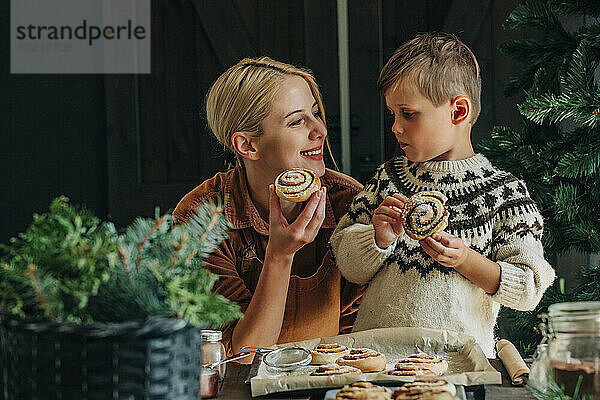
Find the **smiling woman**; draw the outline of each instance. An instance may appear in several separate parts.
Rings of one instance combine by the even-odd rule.
[[[328,245],[329,237],[362,185],[344,174],[324,168],[323,149],[328,146],[324,107],[318,87],[313,77],[308,71],[264,57],[257,59],[246,59],[231,67],[218,78],[209,91],[206,103],[207,119],[212,132],[225,147],[236,155],[237,166],[202,183],[183,198],[173,212],[178,222],[186,221],[200,201],[224,199],[226,216],[231,227],[229,237],[207,260],[208,269],[220,277],[214,290],[240,305],[245,317],[223,328],[223,340],[230,355],[244,346],[264,346],[350,332],[364,287],[347,282],[340,274]],[[273,184],[280,173],[290,168],[304,168],[315,171],[323,185],[305,202],[290,202],[277,198]]]

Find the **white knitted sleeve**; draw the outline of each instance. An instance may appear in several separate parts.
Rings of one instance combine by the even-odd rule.
[[[369,282],[382,266],[383,261],[393,253],[396,246],[395,242],[386,249],[381,249],[376,245],[374,229],[371,221],[372,215],[383,199],[381,194],[380,181],[385,172],[381,165],[375,175],[364,187],[362,191],[354,199],[347,214],[342,217],[331,237],[330,241],[337,265],[344,277],[351,282],[362,284]]]
[[[492,260],[497,262],[501,268],[500,284],[496,293],[492,295],[493,300],[508,307],[523,311],[533,310],[537,305],[545,291],[553,282],[555,278],[555,272],[549,263],[545,260],[543,247],[541,241],[543,230],[543,219],[536,206],[530,198],[526,188],[524,196],[511,202],[497,214],[494,229]],[[518,182],[523,188],[525,188],[524,183]]]

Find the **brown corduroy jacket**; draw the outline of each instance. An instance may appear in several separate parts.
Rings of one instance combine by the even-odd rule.
[[[314,241],[297,252],[293,261],[283,323],[278,342],[283,343],[351,332],[363,291],[365,287],[348,282],[341,275],[335,264],[335,260],[328,242],[338,221],[347,211],[354,197],[362,189],[359,182],[343,174],[327,169],[321,181],[327,189],[326,215],[321,228]],[[226,172],[217,174],[185,195],[174,210],[173,214],[177,223],[185,222],[200,202],[223,200],[226,219],[230,225],[229,237],[208,257],[206,265],[209,271],[220,277],[214,288],[216,292],[239,304],[243,313],[247,309],[257,284],[262,268],[269,232],[268,223],[261,218],[250,197],[244,168],[236,167]],[[223,327],[223,341],[228,354],[232,355],[231,342],[233,331],[237,321]]]

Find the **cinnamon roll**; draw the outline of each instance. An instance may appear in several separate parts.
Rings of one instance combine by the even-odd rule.
[[[337,359],[349,353],[351,351],[345,346],[335,343],[333,344],[320,344],[314,348],[311,352],[312,358],[311,364],[317,365],[334,363]]]
[[[343,366],[336,364],[327,364],[320,366],[314,371],[309,375],[314,376],[322,376],[341,375],[346,374],[355,375],[359,375],[363,373],[360,369],[350,366]]]
[[[356,382],[350,385],[345,385],[336,395],[336,400],[348,400],[352,399],[359,400],[391,400],[392,392],[387,388],[376,385],[370,382],[362,382]]]
[[[443,231],[447,227],[449,214],[445,206],[447,198],[444,194],[436,191],[423,191],[415,194],[410,197],[404,207],[403,212],[404,227],[407,235],[416,240],[422,240],[434,233]]]
[[[366,348],[359,348],[357,349],[351,349],[348,354],[336,360],[336,364],[351,366],[358,368],[364,372],[375,372],[384,370],[386,366],[386,359],[384,355],[374,350]]]
[[[439,376],[446,372],[448,368],[448,362],[442,359],[430,356],[424,353],[419,353],[400,360],[396,364],[393,370],[386,372],[390,375],[399,376]]]
[[[434,391],[445,391],[449,393],[453,396],[457,395],[456,394],[456,389],[454,385],[446,380],[441,379],[429,378],[416,378],[413,382],[409,382],[405,384],[394,392],[397,394],[400,393],[409,393],[417,389],[426,389]]]
[[[398,392],[398,388],[394,393],[393,400],[453,400],[454,396],[450,393],[446,391],[442,390],[422,388],[415,388],[408,392]]]
[[[312,194],[321,188],[321,181],[317,174],[311,170],[302,168],[292,168],[294,169],[287,170],[276,177],[275,185],[276,194],[282,199],[294,202],[302,202],[308,200]]]

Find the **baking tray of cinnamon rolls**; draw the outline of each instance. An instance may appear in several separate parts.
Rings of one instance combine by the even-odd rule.
[[[437,378],[419,378],[398,387],[385,387],[371,382],[361,381],[346,385],[342,388],[327,391],[323,400],[363,400],[367,399],[372,400],[408,400],[412,399],[429,400],[466,400],[466,395],[464,387],[455,385],[443,379]]]
[[[310,391],[349,386],[346,391],[365,391],[351,386],[355,382],[371,382],[376,385],[384,385],[397,388],[392,390],[390,399],[421,398],[430,398],[421,396],[411,397],[413,392],[406,393],[402,390],[395,390],[401,387],[411,388],[404,383],[425,379],[442,380],[454,386],[465,385],[496,384],[501,383],[501,374],[491,366],[480,347],[471,336],[453,332],[423,328],[382,328],[325,338],[321,338],[276,346],[277,348],[293,346],[303,347],[309,350],[311,355],[311,363],[289,372],[279,373],[271,369],[261,361],[255,376],[250,377],[252,395],[256,396],[289,391]],[[447,394],[440,393],[431,399],[449,398]],[[439,391],[434,384],[432,391]]]

